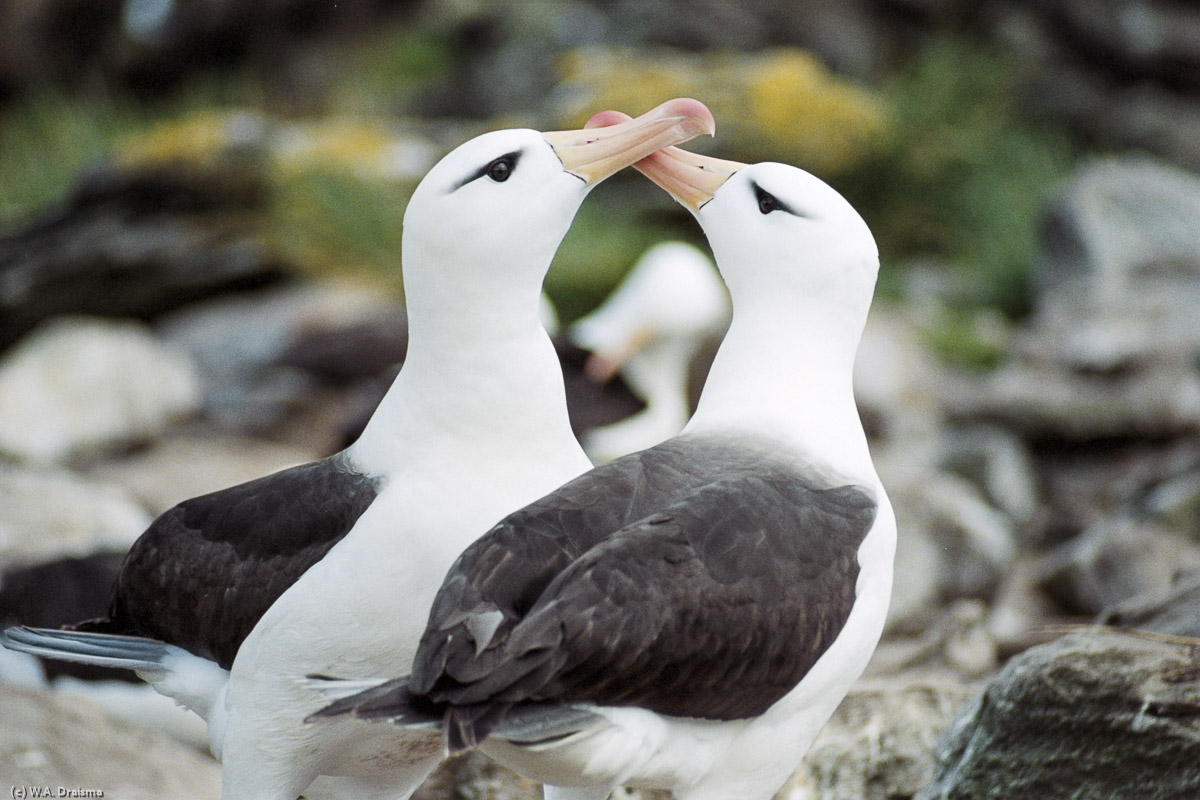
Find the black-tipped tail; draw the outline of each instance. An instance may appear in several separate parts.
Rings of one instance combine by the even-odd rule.
[[[447,751],[451,754],[475,747],[502,723],[512,705],[496,703],[449,707],[445,713],[443,730]]]
[[[475,747],[503,722],[510,708],[510,704],[483,704],[464,706],[452,706],[432,701],[427,696],[415,695],[409,690],[409,677],[381,682],[346,680],[320,675],[309,675],[306,679],[309,687],[333,702],[306,718],[306,723],[348,715],[360,719],[390,722],[401,727],[421,729],[442,728],[447,750],[451,754]]]
[[[584,706],[543,703],[510,704],[497,702],[463,706],[452,706],[445,712],[444,733],[448,752],[453,753],[476,746],[489,736],[521,746],[535,748],[552,745],[570,737],[608,724],[607,718]]]
[[[441,725],[443,710],[423,697],[414,697],[408,690],[408,677],[375,683],[340,679],[319,675],[309,675],[307,679],[311,687],[327,697],[336,698],[332,703],[307,717],[307,722],[347,715],[369,720],[385,720],[404,727],[430,728]]]

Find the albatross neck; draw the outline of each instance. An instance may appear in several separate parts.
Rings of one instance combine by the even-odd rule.
[[[511,274],[505,280],[489,274],[470,284],[448,280],[453,271],[445,267],[432,280],[406,277],[409,325],[408,353],[403,367],[355,447],[357,456],[368,468],[387,463],[389,458],[411,459],[419,456],[426,445],[444,450],[447,442],[462,442],[482,457],[543,452],[548,458],[583,457],[570,430],[560,364],[552,344],[539,319],[540,283],[530,279],[525,287]]]
[[[808,300],[784,308],[772,298],[753,298],[740,304],[735,297],[733,319],[709,373],[697,410],[686,431],[731,430],[756,435],[801,454],[804,459],[819,461],[844,476],[859,479],[873,478],[874,472],[853,392],[853,363],[865,316],[830,305]]]

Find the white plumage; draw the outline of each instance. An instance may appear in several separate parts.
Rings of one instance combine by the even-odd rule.
[[[228,674],[211,660],[173,648],[112,640],[141,666],[140,675],[207,718],[211,749],[222,759],[224,800],[293,800],[297,797],[406,798],[442,755],[437,738],[348,720],[332,726],[305,726],[302,719],[323,703],[302,681],[312,671],[371,677],[395,660],[410,660],[440,578],[461,549],[507,511],[530,501],[591,466],[570,431],[557,356],[538,319],[540,286],[555,250],[592,185],[652,151],[712,130],[712,116],[696,101],[671,101],[615,132],[503,130],[472,139],[442,159],[418,186],[406,212],[403,257],[410,335],[407,362],[359,440],[330,469],[350,470],[374,482],[379,490],[348,533],[269,608],[239,647]],[[78,634],[59,657],[104,658],[97,634]],[[8,642],[54,655],[55,637],[28,631],[8,631]]]
[[[734,315],[695,413],[681,435],[662,445],[595,469],[502,521],[461,556],[440,591],[411,674],[337,702],[317,716],[349,715],[421,725],[440,718],[450,748],[473,746],[531,778],[562,787],[546,791],[555,800],[595,800],[619,785],[670,789],[678,800],[768,800],[784,783],[868,661],[882,632],[889,600],[896,535],[895,517],[872,463],[852,392],[852,368],[878,271],[878,252],[866,224],[840,195],[810,174],[783,164],[748,165],[705,158],[670,147],[637,166],[696,214],[733,297]],[[499,610],[506,620],[483,641],[473,638],[472,620]]]

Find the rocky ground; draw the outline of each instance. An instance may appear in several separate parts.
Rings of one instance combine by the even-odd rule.
[[[1032,110],[1069,121],[1096,143],[1137,148],[1139,154],[1089,159],[1047,199],[1034,263],[1034,311],[1020,323],[977,314],[961,336],[998,356],[995,369],[951,366],[936,335],[954,318],[956,287],[943,270],[911,268],[902,301],[876,303],[860,353],[856,386],[881,475],[896,508],[901,530],[891,619],[872,665],[819,738],[780,800],[1163,799],[1200,797],[1200,297],[1200,143],[1199,11],[1173,0],[1005,0],[856,0],[839,4],[721,3],[693,0],[682,17],[661,3],[568,6],[573,26],[548,26],[536,3],[513,5],[527,20],[493,18],[456,3],[466,45],[448,87],[423,99],[430,112],[492,114],[497,97],[517,107],[545,94],[540,49],[578,47],[588,71],[628,68],[621,48],[678,47],[689,69],[717,69],[699,50],[716,45],[750,49],[785,43],[803,45],[840,74],[872,79],[937,26],[971,30],[1016,49],[1038,69],[1024,93]],[[270,191],[262,163],[244,155],[297,147],[309,133],[248,114],[224,120],[241,150],[215,153],[217,167],[119,163],[93,172],[57,210],[0,233],[0,622],[52,623],[99,614],[115,560],[155,516],[179,500],[331,453],[342,447],[404,356],[404,319],[397,286],[301,276],[248,226]],[[118,798],[217,798],[220,777],[194,721],[112,685],[102,693],[57,675],[52,689],[37,665],[4,657],[0,667],[0,785],[101,789]],[[93,36],[62,39],[61,2],[0,3],[0,95],[25,93],[45,81],[100,75],[155,93],[188,73],[188,58],[161,70],[165,52],[201,52],[205,34],[248,25],[227,2],[197,2],[163,35],[118,47],[132,24],[91,3]],[[417,796],[422,800],[538,797],[537,787],[475,756],[446,763]],[[254,12],[279,24],[275,36],[238,39],[242,52],[270,52],[287,88],[302,85],[320,12],[289,16],[282,0]],[[412,180],[451,139],[421,130],[371,165]],[[418,2],[362,3],[344,31],[415,13]],[[764,56],[721,73],[725,82],[750,81],[777,63]],[[840,119],[871,120],[869,99],[841,94]],[[580,96],[555,98],[565,118]]]
[[[782,796],[792,798],[994,797],[997,777],[1031,796],[1107,798],[1127,786],[1147,787],[1143,798],[1193,797],[1200,782],[1200,669],[1196,605],[1200,600],[1200,338],[1193,320],[1200,294],[1200,252],[1187,229],[1200,203],[1200,180],[1165,164],[1141,158],[1096,161],[1083,167],[1047,210],[1036,313],[1025,324],[981,331],[1008,354],[1003,367],[986,373],[946,367],[923,336],[941,312],[936,285],[924,302],[876,305],[858,364],[859,397],[883,478],[897,509],[901,533],[891,622],[869,673],[846,701]],[[328,453],[340,446],[364,398],[375,397],[402,354],[403,308],[377,291],[333,283],[279,281],[264,262],[260,289],[213,290],[208,300],[175,302],[170,312],[144,314],[151,322],[55,312],[16,339],[0,358],[0,561],[11,576],[0,583],[8,620],[36,621],[17,601],[12,571],[58,558],[124,550],[154,515],[181,499]],[[216,796],[216,767],[201,753],[203,735],[168,724],[175,741],[115,719],[78,694],[6,687],[0,774],[17,784],[101,785],[117,796]],[[536,797],[536,788],[473,757],[448,764],[421,796],[525,797]],[[84,578],[45,577],[40,594],[86,593]],[[29,232],[17,231],[4,243],[11,253]],[[22,262],[10,257],[3,267],[14,275]],[[190,280],[205,281],[199,261]],[[92,763],[126,764],[105,772]]]

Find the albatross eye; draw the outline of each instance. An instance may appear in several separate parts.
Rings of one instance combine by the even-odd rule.
[[[515,159],[510,155],[506,155],[495,160],[488,165],[486,172],[487,177],[496,182],[504,182],[511,176],[513,169]]]
[[[755,186],[756,197],[760,212],[765,215],[782,208],[782,204],[774,196],[757,186]]]

